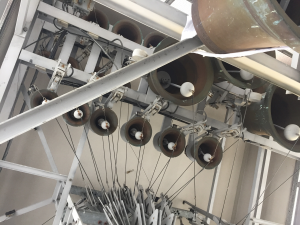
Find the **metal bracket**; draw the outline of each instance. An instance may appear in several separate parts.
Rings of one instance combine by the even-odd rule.
[[[221,129],[213,132],[213,135],[217,136],[218,138],[231,137],[241,137],[241,135],[244,130],[241,129],[241,124],[237,124],[237,123],[232,125],[228,128]]]
[[[105,106],[111,109],[114,105],[115,104],[123,98],[124,94],[127,90],[129,88],[125,87],[121,87],[117,89],[111,92],[111,93],[107,99],[104,104]]]
[[[48,89],[54,92],[57,92],[58,87],[62,80],[64,76],[66,76],[68,71],[71,66],[71,64],[69,64],[67,65],[61,62],[61,59],[59,59],[57,64],[54,70],[50,81],[47,88]]]
[[[161,96],[157,96],[155,100],[142,112],[138,112],[139,114],[139,116],[141,116],[145,117],[145,119],[149,120],[151,116],[153,116],[158,113],[167,102],[167,101],[162,98]]]

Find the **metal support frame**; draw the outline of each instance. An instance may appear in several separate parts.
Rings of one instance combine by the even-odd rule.
[[[17,210],[16,211],[14,215],[10,217],[8,217],[5,215],[0,216],[0,223],[15,217],[18,216],[19,216],[32,211],[45,206],[50,204],[53,203],[53,199],[52,198],[48,198],[50,199],[47,199],[38,203],[34,204],[24,208]]]
[[[57,225],[61,219],[63,214],[64,209],[67,202],[74,177],[79,164],[79,163],[78,159],[80,159],[81,156],[87,139],[87,135],[89,131],[89,126],[85,124],[83,132],[76,150],[76,153],[77,157],[74,157],[69,174],[68,175],[66,183],[61,196],[60,199],[55,216],[53,223],[53,225]]]
[[[0,124],[0,144],[27,131],[69,111],[92,100],[125,84],[170,62],[185,55],[201,46],[202,44],[198,37],[195,38],[186,40],[169,47],[142,60],[119,70],[94,82],[72,91],[64,95],[52,100],[47,104],[39,106],[33,109],[6,121]]]
[[[3,169],[8,169],[17,171],[30,174],[47,178],[52,179],[59,181],[66,181],[67,177],[67,176],[60,174],[42,170],[35,168],[30,167],[22,165],[0,160],[0,167],[5,168]]]
[[[285,224],[289,225],[293,225],[295,223],[292,223],[296,206],[296,201],[299,188],[298,185],[299,174],[300,166],[300,161],[296,161],[295,163],[295,167],[294,171],[295,175],[293,176],[292,181],[291,192],[289,200],[288,210]]]

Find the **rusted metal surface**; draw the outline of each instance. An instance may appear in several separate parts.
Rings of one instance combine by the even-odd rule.
[[[236,52],[248,50],[274,47],[287,46],[300,53],[300,29],[297,25],[300,19],[299,8],[295,8],[287,10],[288,16],[280,6],[276,0],[213,0],[209,1],[203,0],[194,0],[192,6],[192,17],[194,26],[201,41],[212,51],[220,54]],[[291,4],[297,5],[300,0],[291,0]],[[296,23],[291,20],[288,15],[291,15],[291,17]]]
[[[51,100],[58,97],[58,95],[54,92],[51,91],[47,89],[40,89],[42,90],[35,91],[32,96],[31,95],[30,102],[31,108],[33,108],[37,106],[41,105],[44,100],[44,98],[48,100]]]
[[[144,38],[143,46],[144,44],[144,46],[149,48],[152,47],[157,47],[158,44],[165,38],[166,38],[166,35],[163,34],[159,32],[155,31],[150,33]]]
[[[129,20],[119,20],[113,27],[112,32],[116,34],[120,35],[127,39],[132,41],[138,44],[142,44],[143,38],[143,36],[141,30],[137,24]]]
[[[243,80],[240,75],[239,70],[240,72],[240,69],[218,59],[214,58],[210,59],[212,60],[214,67],[214,83],[225,81],[225,80],[234,85],[241,88],[246,88],[253,89],[258,88],[262,86],[267,82],[255,76],[250,80]]]
[[[262,101],[258,103],[252,103],[246,109],[242,109],[242,114],[246,114],[244,123],[244,127],[250,132],[258,135],[267,136],[272,136],[277,143],[288,149],[291,149],[295,142],[289,141],[284,137],[283,130],[287,125],[291,124],[295,124],[300,126],[300,107],[298,97],[292,94],[285,94],[286,91],[274,85],[270,84],[265,89],[266,94]],[[293,149],[294,152],[300,152],[300,143],[299,141]]]
[[[180,155],[184,151],[186,143],[185,137],[183,133],[178,129],[174,127],[170,127],[163,131],[158,133],[154,136],[153,141],[154,146],[158,151],[162,152],[165,156],[170,157],[176,157]],[[168,143],[172,142],[175,144],[174,152],[168,148]]]
[[[211,88],[213,81],[214,77],[212,64],[210,59],[197,54],[189,54],[151,72],[148,78],[149,86],[153,92],[160,95],[164,98],[178,105],[183,106],[187,106],[195,104],[201,102],[207,95]],[[167,83],[171,83],[176,84],[180,86],[185,82],[191,82],[195,87],[195,91],[193,96],[189,97],[185,97],[181,95],[179,88],[169,85],[163,85],[162,83],[164,82],[158,74],[163,71],[169,75]],[[172,45],[178,42],[171,38],[166,38],[156,47],[154,52],[157,52]]]
[[[152,128],[149,122],[145,119],[141,117],[137,116],[135,116],[135,117],[131,119],[121,127],[120,133],[123,140],[128,143],[135,146],[142,146],[146,144],[150,141],[152,134]],[[142,132],[143,136],[142,140],[137,140],[133,134],[131,132],[132,129]]]
[[[72,126],[79,127],[77,126],[81,126],[85,124],[89,121],[91,114],[90,108],[88,104],[83,104],[85,105],[79,106],[79,107],[64,114],[63,113],[63,118],[66,123]],[[78,119],[74,117],[74,113],[77,109],[81,110],[83,113],[83,115],[81,119]]]
[[[212,169],[218,166],[222,160],[223,154],[223,152],[221,144],[216,138],[212,137],[203,137],[201,140],[195,143],[195,147],[193,144],[189,144],[186,149],[186,155],[191,159],[196,159],[196,162],[202,167],[206,169]],[[207,153],[211,155],[212,157],[210,162],[209,163],[204,160],[204,154],[208,154]]]
[[[101,106],[100,108],[93,112],[91,117],[90,120],[90,126],[93,132],[101,136],[107,136],[112,134],[117,128],[118,124],[118,120],[117,116],[114,111],[106,107],[102,108]],[[101,119],[109,122],[110,126],[108,130],[103,129],[100,125],[98,121],[101,120]]]
[[[106,29],[107,31],[109,28],[109,20],[106,14],[99,10],[95,9],[94,10],[90,12],[88,16],[84,16],[83,18],[84,20],[92,22],[97,24],[102,28]]]

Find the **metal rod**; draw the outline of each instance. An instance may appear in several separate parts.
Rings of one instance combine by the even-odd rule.
[[[31,129],[59,116],[96,98],[146,74],[193,51],[203,45],[197,35],[196,37],[180,42],[165,49],[129,66],[123,68],[99,80],[72,91],[62,96],[50,101],[49,103],[35,108],[22,114],[12,118],[0,124],[0,143],[7,141]]]

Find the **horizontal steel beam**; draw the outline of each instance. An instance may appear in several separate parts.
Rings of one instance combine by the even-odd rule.
[[[67,177],[67,176],[51,172],[42,170],[35,168],[9,162],[1,160],[0,161],[0,167],[5,168],[3,169],[8,169],[16,171],[34,175],[46,178],[53,179],[59,181],[66,181]]]
[[[15,217],[18,216],[19,216],[32,211],[40,208],[50,204],[54,202],[53,201],[50,197],[49,199],[47,199],[38,203],[31,205],[21,209],[17,210],[16,211],[14,215],[10,217],[8,217],[5,215],[0,216],[0,223]]]
[[[179,40],[181,39],[181,34],[185,24],[186,20],[182,21],[177,21],[183,18],[174,8],[166,4],[165,8],[160,8],[158,4],[153,4],[153,0],[150,1],[146,0],[143,4],[141,0],[136,0],[137,4],[131,1],[126,0],[96,0],[94,1],[105,6],[147,26],[176,39]],[[147,4],[147,6],[144,5]]]
[[[37,10],[42,13],[44,13],[58,19],[66,22],[79,28],[96,35],[100,37],[105,36],[109,42],[117,38],[121,40],[123,42],[123,46],[128,49],[141,49],[145,51],[149,54],[152,54],[153,50],[140,45],[125,38],[119,35],[117,35],[93,23],[91,23],[73,15],[62,10],[56,8],[43,2],[40,2],[40,3]]]
[[[273,222],[260,219],[255,218],[251,218],[250,220],[257,224],[264,225],[284,225],[282,224]]]
[[[39,106],[24,113],[14,117],[0,124],[0,143],[7,141],[27,131],[43,124],[69,111],[117,88],[150,72],[187,54],[202,46],[202,44],[199,38],[195,36],[195,38],[183,41],[169,47],[142,60],[119,70],[98,80],[98,81],[90,83],[55,99],[46,104]]]

